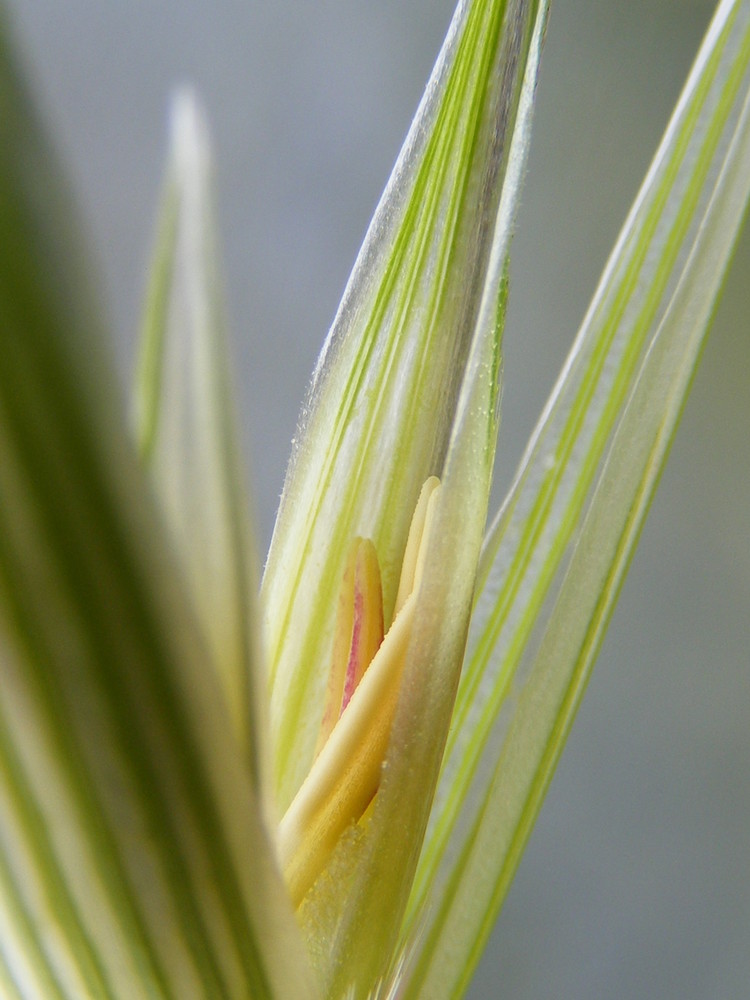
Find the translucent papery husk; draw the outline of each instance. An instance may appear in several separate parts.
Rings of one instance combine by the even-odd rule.
[[[508,136],[505,158],[505,181],[490,232],[486,267],[477,297],[476,318],[444,462],[437,469],[442,485],[430,531],[396,713],[380,785],[369,816],[343,836],[328,866],[301,907],[299,916],[324,993],[330,997],[384,995],[395,989],[404,941],[400,941],[400,919],[407,899],[437,777],[461,665],[486,514],[499,418],[500,386],[500,344],[507,288],[505,272],[513,219],[528,141],[531,106],[546,13],[544,5],[523,12],[523,32],[513,37],[523,53],[512,136]],[[522,8],[507,8],[505,25],[516,25]]]
[[[539,4],[522,0],[488,0],[461,4],[401,155],[370,228],[320,360],[301,416],[262,587],[271,687],[271,723],[278,807],[285,809],[310,767],[323,709],[336,599],[351,539],[358,535],[372,539],[381,563],[386,623],[390,621],[409,523],[422,483],[442,468],[484,284],[530,37]]]

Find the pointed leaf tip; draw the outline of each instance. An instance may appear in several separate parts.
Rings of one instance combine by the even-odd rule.
[[[188,585],[195,614],[201,627],[235,727],[257,783],[265,784],[261,775],[267,764],[264,751],[265,674],[258,634],[256,553],[245,483],[227,351],[220,274],[214,229],[211,150],[205,118],[192,91],[183,87],[173,99],[170,121],[170,144],[159,231],[143,325],[141,360],[135,391],[141,448]]]
[[[332,996],[366,995],[387,972],[385,964],[393,953],[437,775],[461,663],[484,524],[499,417],[501,351],[509,244],[523,171],[546,5],[516,0],[480,0],[460,6],[414,124],[367,237],[316,372],[289,470],[262,590],[271,654],[272,720],[277,788],[282,806],[292,799],[311,767],[323,707],[338,588],[352,537],[371,537],[381,562],[385,620],[393,618],[410,522],[422,484],[432,474],[441,478],[418,590],[394,719],[377,795],[363,822],[347,828],[298,913],[325,991]]]

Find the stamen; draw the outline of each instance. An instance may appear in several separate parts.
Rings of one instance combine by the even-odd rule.
[[[383,640],[384,634],[382,593],[379,564],[375,547],[370,540],[357,537],[353,541],[342,582],[334,634],[333,650],[325,708],[316,748],[316,756],[323,747]]]
[[[382,763],[387,747],[411,625],[414,600],[408,602],[394,623],[342,716],[339,720],[280,824],[280,859],[291,897],[295,905],[300,903],[320,872],[346,827],[359,819],[369,804],[378,787]]]
[[[307,776],[281,822],[279,830],[280,861],[294,906],[298,906],[317,878],[346,827],[359,821],[378,789],[396,707],[405,658],[411,632],[416,599],[439,483],[434,477],[425,483],[414,515],[405,553],[395,619],[368,665],[365,651],[373,646],[378,631],[373,624],[379,616],[382,630],[382,601],[379,574],[374,588],[373,561],[377,569],[377,557],[371,542],[355,539],[342,583],[342,601],[347,594],[350,611],[338,610],[332,672],[338,676],[330,681],[325,726],[330,715],[340,712]],[[341,706],[329,712],[329,705]]]

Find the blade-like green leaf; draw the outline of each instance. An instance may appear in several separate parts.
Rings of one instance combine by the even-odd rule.
[[[393,953],[441,759],[461,664],[486,513],[499,417],[500,348],[506,293],[505,269],[528,141],[531,107],[546,14],[546,4],[478,3],[461,7],[426,103],[415,129],[432,128],[422,150],[407,149],[396,191],[414,172],[418,204],[455,199],[460,222],[445,247],[444,221],[406,211],[404,226],[422,242],[434,241],[456,271],[430,272],[440,294],[456,294],[455,282],[467,282],[474,296],[468,345],[444,460],[435,468],[443,481],[431,529],[390,743],[371,817],[343,837],[328,868],[301,907],[300,916],[328,996],[367,996],[374,985],[384,988],[396,971],[382,960]],[[388,351],[373,347],[372,364],[388,364]],[[378,471],[388,458],[378,454],[373,460]],[[394,267],[386,256],[386,279]],[[433,361],[427,351],[423,363]]]
[[[224,331],[211,199],[211,158],[205,126],[191,94],[183,92],[175,100],[172,118],[172,137],[158,245],[147,305],[135,400],[138,438],[179,557],[211,659],[219,676],[238,735],[256,774],[266,726],[262,715],[266,687],[258,648],[257,579],[247,496],[244,490]]]
[[[719,9],[656,158],[624,228],[566,366],[530,444],[510,494],[487,539],[466,660],[434,810],[410,904],[408,928],[417,933],[417,945],[407,960],[405,997],[458,995],[468,980],[515,869],[569,729],[669,447],[750,192],[750,4],[745,0],[727,0]]]
[[[414,507],[425,479],[442,470],[476,321],[494,230],[498,202],[537,3],[526,0],[479,0],[461,5],[401,155],[370,228],[316,372],[298,431],[263,583],[263,609],[267,620],[271,678],[271,722],[279,806],[285,808],[310,768],[323,711],[337,596],[351,540],[359,534],[373,540],[381,564],[386,624],[391,619],[406,538]]]
[[[301,956],[302,948],[261,818],[246,760],[234,737],[216,677],[206,667],[207,655],[130,440],[89,288],[89,275],[46,142],[0,32],[0,510],[0,976],[9,996],[76,998],[310,996]]]

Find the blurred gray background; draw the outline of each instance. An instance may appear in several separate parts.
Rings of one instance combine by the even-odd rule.
[[[750,998],[750,493],[750,237],[741,243],[671,459],[566,753],[470,996],[542,1000]],[[131,3],[120,0],[14,0],[10,3],[37,89],[70,170],[101,272],[122,375],[129,377],[163,159],[167,98],[177,82],[194,82],[208,111],[215,143],[228,302],[261,542],[267,545],[299,401],[368,221],[402,140],[450,18],[452,0],[271,2],[189,0]],[[553,0],[529,170],[514,253],[498,490],[507,484],[685,77],[714,5],[708,0]]]

